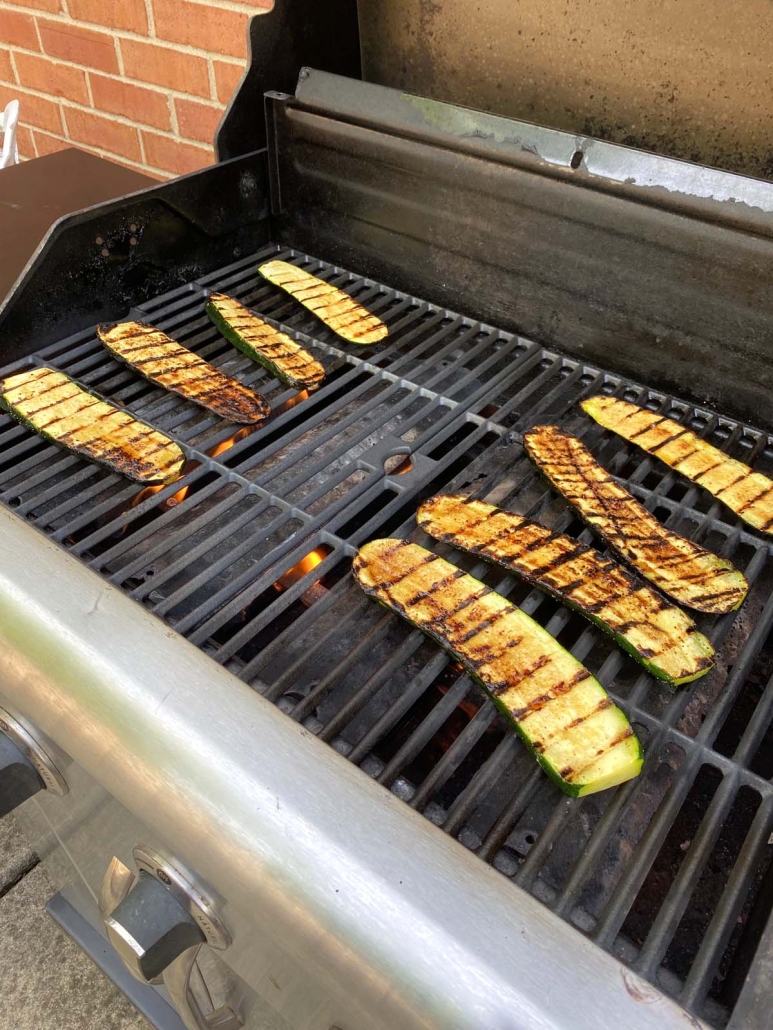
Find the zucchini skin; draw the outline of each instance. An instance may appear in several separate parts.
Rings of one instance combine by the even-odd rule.
[[[568,795],[580,796],[613,786],[639,775],[643,759],[641,746],[625,716],[590,673],[533,620],[482,583],[422,547],[402,540],[374,540],[362,547],[353,563],[353,574],[366,593],[419,628],[458,660],[483,688],[518,733],[550,778]]]
[[[239,424],[254,424],[265,420],[270,413],[270,405],[261,395],[209,363],[156,328],[143,322],[101,324],[97,328],[97,336],[110,354],[154,384],[204,408],[224,419]]]
[[[220,293],[212,293],[207,300],[206,309],[211,320],[225,338],[234,346],[252,360],[264,366],[276,378],[283,383],[302,389],[315,389],[325,378],[324,368],[309,353],[286,334],[273,328],[230,296]],[[272,351],[281,351],[273,358]]]
[[[732,458],[677,422],[625,401],[599,394],[581,402],[582,409],[601,425],[651,454],[712,494],[749,525],[761,532],[773,535],[773,481],[742,462]]]
[[[715,653],[710,641],[698,631],[692,619],[614,561],[604,558],[594,549],[518,515],[474,499],[456,495],[440,495],[422,503],[417,514],[417,524],[430,536],[486,559],[514,573],[574,609],[605,631],[654,676],[677,687],[706,675],[714,665]]]
[[[165,435],[133,417],[128,411],[115,407],[81,387],[66,375],[51,368],[44,367],[7,377],[0,382],[0,406],[20,423],[40,436],[69,451],[140,483],[168,482],[177,479],[181,473],[186,459],[180,447]],[[53,392],[56,396],[45,399],[43,404],[35,403]],[[46,427],[57,425],[56,431]],[[45,422],[41,416],[46,411]]]
[[[737,609],[744,601],[749,586],[745,577],[726,560],[667,529],[600,466],[579,439],[555,426],[538,426],[524,434],[524,446],[527,454],[548,480],[596,533],[618,554],[661,590],[679,603],[703,612],[721,614]]]
[[[269,281],[283,289],[314,314],[339,336],[351,343],[365,345],[378,342],[388,336],[388,328],[380,319],[357,302],[347,293],[288,262],[275,260],[262,264],[258,270]]]

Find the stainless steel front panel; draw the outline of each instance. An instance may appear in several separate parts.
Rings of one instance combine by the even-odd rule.
[[[81,807],[69,838],[92,891],[114,849],[125,863],[140,830],[198,876],[217,900],[234,941],[226,956],[229,966],[250,985],[259,989],[267,968],[287,996],[303,991],[325,1008],[324,1019],[344,1030],[525,1030],[625,1025],[633,1030],[697,1027],[698,1022],[522,892],[507,888],[501,877],[176,634],[8,511],[0,511],[0,645],[5,656],[0,689],[12,711],[21,712],[65,749],[106,794],[70,786]],[[99,845],[93,828],[102,818],[113,821],[114,846]],[[323,1025],[321,1007],[308,1027]]]

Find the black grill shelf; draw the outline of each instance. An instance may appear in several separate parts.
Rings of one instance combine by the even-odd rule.
[[[5,415],[0,418],[0,500],[137,600],[490,864],[712,1025],[725,1026],[773,902],[773,578],[771,543],[747,528],[712,497],[584,416],[576,402],[601,390],[668,414],[763,473],[773,474],[773,450],[767,434],[284,247],[273,246],[125,313],[154,324],[267,397],[275,413],[263,426],[232,443],[237,428],[154,386],[111,358],[91,329],[7,367],[2,374],[48,363],[176,439],[191,462],[183,479],[154,493],[46,443]],[[474,494],[591,542],[592,537],[532,468],[521,447],[522,432],[539,423],[558,423],[581,436],[599,460],[665,524],[734,560],[752,585],[741,612],[696,619],[718,649],[717,669],[679,692],[657,682],[581,617],[497,569],[429,541],[414,525],[420,501],[448,488]],[[567,799],[545,778],[472,680],[425,636],[366,599],[347,573],[360,544],[382,535],[409,536],[453,560],[522,606],[592,670],[628,714],[645,746],[646,762],[640,778],[589,799]],[[310,396],[286,387],[229,345],[210,323],[203,304],[212,290],[228,291],[299,341],[326,367],[327,380]],[[269,256],[290,260],[346,290],[387,322],[391,334],[381,346],[348,346],[256,271]]]

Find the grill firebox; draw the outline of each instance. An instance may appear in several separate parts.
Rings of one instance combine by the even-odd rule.
[[[695,487],[582,416],[577,401],[602,391],[667,413],[766,474],[773,473],[773,444],[766,433],[276,244],[125,312],[152,323],[265,394],[276,412],[265,426],[236,440],[234,427],[152,386],[112,360],[90,328],[8,366],[2,374],[45,363],[65,372],[174,437],[190,459],[184,479],[153,494],[47,444],[5,416],[0,419],[0,500],[155,614],[510,879],[714,1027],[727,1024],[773,904],[773,764],[773,579],[769,544]],[[676,692],[657,682],[585,620],[499,571],[430,541],[414,527],[420,501],[443,490],[460,490],[514,509],[590,543],[591,537],[540,479],[519,446],[524,429],[553,421],[581,435],[596,456],[665,524],[732,559],[751,581],[750,595],[740,612],[696,620],[718,649],[718,666],[709,676]],[[408,536],[433,548],[519,603],[589,667],[627,712],[647,751],[642,777],[605,794],[568,800],[546,779],[473,682],[436,645],[366,599],[348,576],[352,556],[365,540],[384,535]],[[204,299],[213,289],[228,292],[292,333],[324,364],[328,378],[310,396],[282,386],[223,341],[204,313]],[[293,261],[350,292],[390,325],[386,343],[365,349],[346,345],[256,273],[270,255]]]

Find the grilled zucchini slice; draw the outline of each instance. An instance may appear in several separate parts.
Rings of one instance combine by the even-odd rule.
[[[270,405],[262,396],[215,367],[156,328],[144,322],[132,322],[104,324],[97,327],[98,337],[111,354],[152,382],[205,408],[222,418],[235,423],[253,424],[263,420],[270,414]]]
[[[410,621],[454,656],[481,685],[524,740],[550,778],[566,793],[575,796],[598,792],[637,776],[643,761],[642,749],[627,719],[588,670],[560,646],[550,634],[510,602],[455,566],[416,544],[396,539],[379,539],[362,546],[353,564],[354,575],[366,593]]]
[[[126,411],[115,407],[83,389],[61,372],[43,366],[0,380],[0,406],[21,423],[47,439],[129,478],[144,483],[169,481],[178,477],[186,459],[180,447],[163,434],[134,418]]]
[[[691,618],[614,561],[566,535],[552,531],[524,517],[474,499],[456,495],[440,495],[421,504],[417,516],[418,525],[432,537],[501,565],[584,615],[612,636],[616,642],[655,676],[675,686],[688,683],[706,674],[713,666],[715,653],[711,642],[699,632]]]
[[[324,367],[286,334],[275,329],[250,311],[234,298],[222,293],[212,293],[208,299],[206,309],[211,319],[226,339],[250,358],[266,367],[274,377],[291,386],[309,389],[315,388],[325,377]]]
[[[555,426],[539,426],[524,434],[524,445],[529,456],[553,485],[607,544],[660,589],[680,603],[697,610],[714,614],[727,612],[739,608],[749,588],[745,577],[726,560],[667,529],[606,472],[594,459],[579,439]]]
[[[260,266],[259,271],[266,279],[283,289],[319,318],[340,337],[355,344],[373,344],[388,336],[387,326],[375,315],[369,312],[349,295],[336,287],[285,261],[274,260]]]
[[[677,422],[625,401],[601,395],[581,401],[582,408],[601,425],[653,455],[715,496],[752,527],[766,533],[773,533],[773,481],[741,462],[730,457]]]

